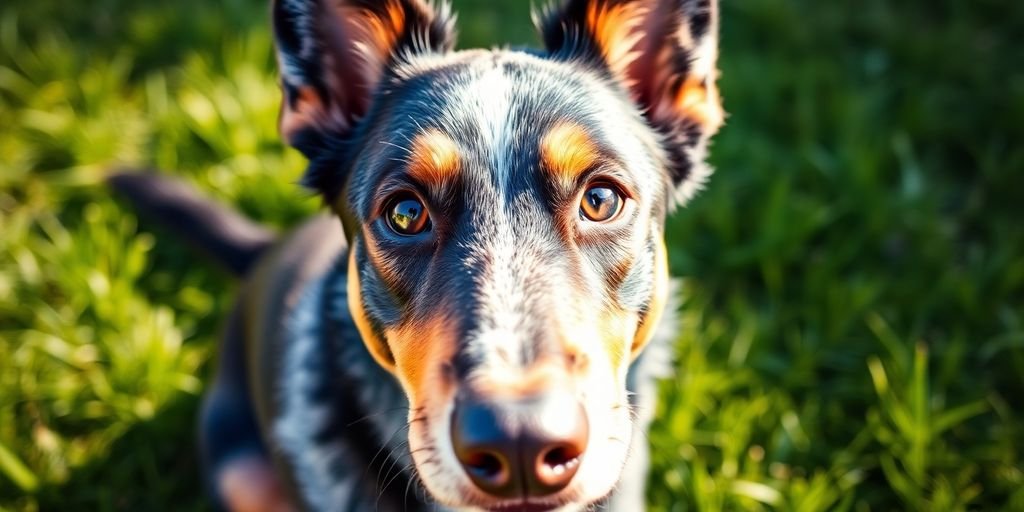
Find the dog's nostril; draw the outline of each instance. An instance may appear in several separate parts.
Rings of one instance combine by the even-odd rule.
[[[544,466],[558,473],[564,472],[567,466],[571,466],[577,464],[580,453],[578,451],[566,446],[560,446],[546,452],[543,456],[542,462]]]
[[[478,452],[472,454],[466,458],[465,466],[477,476],[491,480],[499,480],[503,475],[505,466],[497,455],[485,452]],[[495,481],[494,483],[500,485],[500,482]]]
[[[504,428],[505,424],[497,415],[494,404],[487,402],[472,400],[467,400],[457,405],[452,418],[451,438],[456,457],[473,483],[483,491],[496,496],[513,497],[522,491],[521,472],[515,467],[517,459],[515,436]]]
[[[535,472],[535,478],[543,487],[557,489],[565,485],[573,476],[580,462],[581,451],[570,445],[561,445],[548,450],[539,457]]]

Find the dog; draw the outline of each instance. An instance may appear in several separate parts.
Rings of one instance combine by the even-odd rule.
[[[110,181],[144,213],[180,232],[246,280],[226,326],[215,379],[204,400],[200,429],[204,470],[217,505],[229,510],[643,510],[648,453],[643,433],[652,417],[655,379],[665,374],[675,306],[663,240],[666,215],[693,196],[711,172],[704,160],[708,142],[724,119],[716,82],[718,8],[715,0],[569,0],[534,14],[545,49],[454,50],[453,16],[447,4],[432,5],[416,0],[274,0],[272,18],[283,93],[280,134],[310,160],[303,182],[321,195],[328,210],[282,238],[156,174],[120,174]]]

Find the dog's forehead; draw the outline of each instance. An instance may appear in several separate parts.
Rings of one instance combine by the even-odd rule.
[[[624,91],[606,76],[579,63],[554,61],[523,52],[503,50],[483,51],[477,50],[444,56],[418,57],[395,68],[392,80],[380,91],[379,104],[368,141],[378,162],[409,160],[410,150],[425,133],[433,141],[441,141],[446,148],[455,148],[464,171],[478,176],[487,175],[495,184],[523,178],[542,158],[542,142],[554,132],[562,136],[548,144],[568,144],[585,141],[629,164],[626,172],[648,174],[655,178],[656,141]]]
[[[497,50],[488,51],[474,50],[443,56],[419,56],[401,65],[394,72],[393,91],[424,109],[421,113],[442,123],[463,123],[477,121],[482,117],[489,121],[510,120],[500,114],[544,116],[551,115],[589,117],[601,112],[612,115],[629,111],[622,103],[615,87],[589,67],[572,61],[555,61],[521,51]]]

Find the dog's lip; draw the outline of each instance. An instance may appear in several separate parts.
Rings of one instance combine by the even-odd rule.
[[[526,500],[516,503],[510,503],[488,508],[488,512],[548,512],[559,509],[562,505],[551,503],[527,501]]]

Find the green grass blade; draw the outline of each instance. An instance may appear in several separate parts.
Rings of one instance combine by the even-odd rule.
[[[39,484],[38,477],[12,452],[4,445],[0,443],[0,471],[5,475],[21,489],[26,492],[33,492],[38,488]]]

